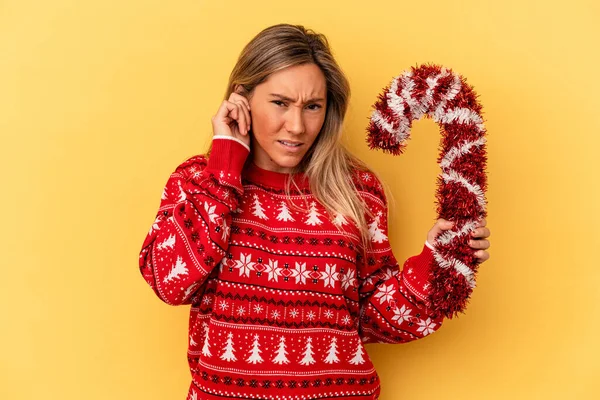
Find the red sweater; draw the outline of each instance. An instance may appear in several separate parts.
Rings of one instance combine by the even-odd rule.
[[[309,212],[299,212],[287,205],[284,189],[286,174],[263,170],[247,159],[248,149],[236,140],[214,139],[210,159],[200,155],[190,158],[177,167],[166,183],[156,218],[143,244],[139,259],[139,267],[144,278],[161,300],[172,305],[190,304],[188,361],[192,377],[188,399],[378,399],[380,391],[379,378],[363,344],[368,343],[403,343],[422,338],[440,328],[443,318],[432,318],[426,304],[428,267],[434,255],[426,243],[419,255],[407,259],[401,273],[387,238],[387,205],[381,184],[372,173],[356,171],[352,177],[362,197],[376,217],[368,220],[372,248],[362,257],[357,227],[339,215],[329,215],[310,193],[307,180],[302,176],[297,180],[302,193],[293,190],[291,198],[303,206],[302,197],[308,200]]]

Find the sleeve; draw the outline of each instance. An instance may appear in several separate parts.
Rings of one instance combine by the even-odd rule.
[[[441,327],[443,316],[437,316],[428,306],[427,298],[429,285],[429,273],[433,259],[433,253],[428,242],[424,243],[421,253],[406,260],[401,272],[388,240],[388,212],[387,201],[380,184],[378,189],[372,190],[364,196],[367,205],[375,216],[368,221],[372,247],[358,257],[359,299],[360,307],[359,334],[363,343],[403,343],[422,338],[436,331]],[[370,180],[378,181],[372,174]]]
[[[157,214],[143,243],[139,258],[139,266],[142,276],[161,300],[170,305],[191,304],[195,294],[203,285],[214,268],[223,258],[228,247],[232,214],[237,208],[243,192],[241,177],[244,164],[249,152],[245,146],[236,140],[214,139],[211,153],[209,159],[202,155],[191,157],[176,168],[169,178],[164,188]]]

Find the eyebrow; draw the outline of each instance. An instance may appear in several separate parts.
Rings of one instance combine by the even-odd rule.
[[[292,102],[294,102],[294,100],[286,96],[279,94],[274,93],[270,93],[269,95],[275,97],[277,97],[285,101]],[[306,101],[306,103],[307,103],[323,101],[326,99],[320,98],[311,98]]]

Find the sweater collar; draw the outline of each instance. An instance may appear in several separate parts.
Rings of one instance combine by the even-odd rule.
[[[253,160],[248,160],[244,169],[244,177],[251,182],[263,186],[280,189],[285,189],[286,181],[291,175],[291,174],[272,171],[261,168],[255,164]],[[296,175],[294,180],[301,189],[309,188],[309,184],[307,176],[303,173],[296,174]],[[295,185],[291,184],[291,189],[293,189]]]

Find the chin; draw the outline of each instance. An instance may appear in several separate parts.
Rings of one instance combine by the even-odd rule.
[[[302,156],[292,157],[285,157],[287,156],[280,157],[271,157],[271,158],[275,164],[282,168],[290,168],[290,169],[295,167],[300,163],[303,158],[303,154]]]

